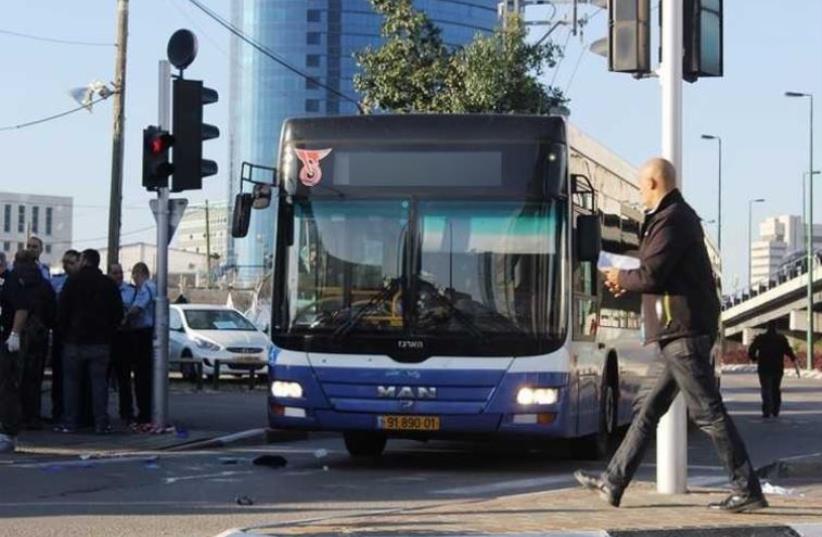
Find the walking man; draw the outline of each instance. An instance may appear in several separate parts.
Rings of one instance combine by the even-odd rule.
[[[710,353],[718,326],[719,303],[699,217],[685,201],[676,186],[676,171],[669,161],[657,157],[646,163],[639,172],[639,190],[647,214],[641,230],[640,267],[634,270],[607,269],[605,285],[617,297],[629,292],[642,293],[642,310],[646,344],[653,343],[659,346],[659,356],[651,371],[655,374],[651,383],[642,387],[635,402],[634,417],[626,436],[604,473],[599,476],[577,471],[574,476],[583,487],[595,491],[612,506],[619,507],[622,496],[641,462],[659,421],[680,391],[684,395],[692,420],[711,437],[721,460],[729,474],[734,490],[726,499],[709,507],[735,513],[762,509],[767,504],[741,438],[723,404],[710,360]]]
[[[108,417],[108,367],[110,356],[110,346],[115,332],[123,317],[123,307],[119,291],[113,281],[99,270],[100,256],[96,250],[88,249],[81,254],[81,269],[69,278],[62,290],[59,303],[58,323],[64,339],[63,367],[64,371],[64,425],[58,429],[62,432],[72,432],[76,430],[80,421],[81,378],[84,365],[88,364],[91,382],[92,402],[95,432],[102,434],[110,432]]]
[[[795,364],[797,359],[793,350],[790,346],[786,337],[776,331],[776,325],[774,321],[769,321],[767,328],[767,332],[757,335],[750,346],[748,352],[749,358],[758,364],[757,369],[761,388],[762,406],[762,412],[763,418],[778,417],[781,405],[781,384],[784,372],[784,356],[789,357]]]

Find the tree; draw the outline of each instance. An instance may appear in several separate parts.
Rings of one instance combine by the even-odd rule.
[[[442,40],[441,32],[425,14],[413,8],[412,0],[371,0],[374,9],[384,17],[381,33],[385,43],[377,48],[369,46],[355,55],[361,70],[354,78],[354,87],[362,96],[363,109],[400,112],[476,113],[481,112],[548,113],[551,108],[566,102],[561,90],[544,85],[538,78],[546,68],[554,67],[561,54],[560,48],[550,42],[538,45],[525,43],[526,30],[520,16],[513,14],[509,15],[506,23],[487,36],[479,34],[465,47],[449,50]]]

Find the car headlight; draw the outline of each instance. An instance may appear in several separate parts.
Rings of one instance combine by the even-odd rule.
[[[557,388],[540,388],[522,387],[517,394],[517,403],[521,405],[533,405],[531,404],[544,405],[553,404],[558,401],[559,391]]]
[[[276,398],[302,398],[303,394],[303,390],[300,384],[296,382],[290,382],[275,380],[271,386],[271,394]]]
[[[217,351],[221,350],[221,346],[215,343],[205,339],[198,338],[194,338],[194,342],[197,347],[201,349],[213,351]]]

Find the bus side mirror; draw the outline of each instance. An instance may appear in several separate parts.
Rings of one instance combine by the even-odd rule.
[[[577,225],[576,234],[577,259],[582,262],[597,262],[601,249],[601,224],[599,215],[594,214],[592,215],[578,215],[576,222]]]
[[[235,200],[232,217],[232,227],[231,232],[233,238],[241,238],[247,235],[250,223],[251,213],[254,202],[254,195],[250,193],[240,193],[235,196]]]

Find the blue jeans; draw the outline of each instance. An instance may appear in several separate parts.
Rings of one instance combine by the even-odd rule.
[[[110,356],[110,345],[83,345],[64,343],[63,366],[64,424],[70,428],[76,428],[80,425],[81,386],[83,370],[87,363],[89,372],[95,428],[104,428],[109,425],[108,410],[108,367]]]
[[[725,408],[715,380],[715,374],[710,362],[710,352],[714,339],[708,336],[673,339],[661,348],[659,360],[653,366],[652,381],[641,388],[635,403],[634,418],[625,438],[609,464],[602,478],[615,488],[621,490],[627,487],[639,465],[661,418],[668,409],[679,392],[683,393],[692,421],[703,431],[711,437],[719,457],[729,474],[732,485],[739,492],[755,495],[761,495],[760,483],[750,462],[744,443]]]

